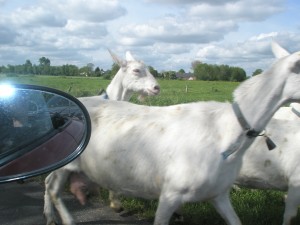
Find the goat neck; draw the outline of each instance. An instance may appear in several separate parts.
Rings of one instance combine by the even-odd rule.
[[[108,86],[106,91],[108,95],[110,100],[125,101],[129,101],[132,95],[132,91],[130,91],[122,86],[122,75],[125,76],[121,73],[120,69],[117,74],[114,77]]]
[[[243,114],[251,129],[259,131],[263,130],[271,118],[274,114],[287,100],[282,94],[285,86],[285,82],[283,77],[277,76],[276,71],[273,71],[272,68],[264,73],[250,79],[241,84],[234,92],[234,100],[239,106]]]

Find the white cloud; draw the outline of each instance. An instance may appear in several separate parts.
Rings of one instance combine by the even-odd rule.
[[[133,46],[150,45],[157,43],[182,43],[186,44],[195,43],[207,43],[219,41],[222,41],[227,34],[238,31],[239,27],[242,22],[251,22],[264,20],[275,14],[280,12],[284,9],[283,4],[284,0],[275,0],[263,1],[255,0],[225,1],[192,1],[166,0],[161,3],[174,3],[173,4],[185,3],[188,7],[181,8],[178,14],[174,14],[146,21],[147,22],[133,23],[124,25],[120,30],[120,44]]]
[[[196,58],[206,63],[226,64],[243,67],[250,75],[254,70],[259,68],[265,70],[275,59],[271,50],[271,44],[272,40],[276,41],[286,48],[291,52],[296,51],[300,49],[300,38],[299,34],[295,33],[285,32],[270,32],[272,33],[260,34],[251,37],[247,40],[233,44],[234,43],[226,44],[228,45],[222,44],[208,45],[202,48],[200,48],[196,54]],[[291,50],[291,45],[293,47]]]
[[[66,31],[70,34],[78,36],[85,36],[85,37],[98,39],[102,37],[107,35],[108,33],[106,26],[100,23],[93,23],[89,22],[81,21],[68,20],[68,21],[65,27],[65,31]]]
[[[183,54],[188,52],[196,45],[185,45],[174,43],[156,43],[150,48],[152,48],[152,52],[153,51],[157,54]]]
[[[126,9],[120,5],[118,1],[112,0],[92,0],[88,1],[80,0],[68,0],[63,2],[58,0],[52,1],[30,1],[25,5],[21,4],[15,5],[17,1],[1,1],[0,4],[4,4],[8,7],[0,9],[0,44],[4,45],[0,47],[0,51],[2,55],[6,52],[15,52],[2,60],[4,65],[11,60],[7,58],[16,58],[16,63],[20,63],[19,58],[41,57],[40,54],[50,55],[57,57],[62,54],[62,51],[71,53],[68,57],[61,58],[60,61],[65,60],[69,60],[79,55],[84,58],[80,52],[88,50],[92,51],[101,47],[106,42],[102,40],[108,35],[106,22],[117,18],[126,14]],[[25,52],[29,53],[27,57],[22,54]],[[24,52],[20,52],[21,45]]]
[[[55,0],[53,1],[47,1],[46,4],[50,4],[50,7],[58,11],[58,13],[62,14],[69,19],[76,20],[81,20],[91,22],[99,23],[115,19],[122,16],[126,15],[126,9],[120,5],[120,3],[116,0],[88,0],[90,1],[82,0],[67,0],[65,1]]]
[[[258,57],[261,58],[270,54],[270,46],[271,40],[266,41],[266,40],[261,42],[257,41],[254,42],[249,40],[244,42],[235,44],[223,45],[222,46],[216,45],[209,45],[204,47],[198,51],[196,56],[203,60],[204,62],[209,61],[209,62],[218,61],[230,62],[235,61],[243,61],[246,59],[248,62],[252,59],[256,60]]]
[[[251,41],[257,41],[262,40],[268,38],[268,39],[273,38],[277,36],[278,36],[278,32],[272,32],[270,33],[263,33],[256,36],[250,38]]]
[[[0,44],[8,44],[13,43],[18,34],[18,33],[6,26],[0,23]]]
[[[146,2],[151,2],[167,4],[194,4],[205,3],[214,5],[219,4],[223,4],[227,2],[234,2],[238,0],[146,0]]]
[[[20,28],[37,27],[43,26],[50,27],[63,27],[66,23],[66,19],[65,19],[58,14],[55,13],[47,9],[40,6],[30,6],[32,7],[24,8],[19,8],[15,11],[9,16],[7,16],[7,19],[9,19],[10,23],[16,27]]]
[[[52,64],[61,64],[72,63],[79,65],[86,65],[89,61],[105,69],[110,68],[112,62],[105,48],[109,48],[121,55],[130,50],[146,63],[159,70],[182,69],[189,70],[192,61],[199,58],[205,62],[241,66],[248,71],[259,68],[264,69],[273,59],[269,45],[272,37],[292,52],[300,49],[299,23],[300,19],[297,13],[290,13],[290,3],[283,0],[156,0],[137,1],[133,0],[124,1],[118,0],[45,0],[41,1],[35,0],[26,1],[16,0],[0,0],[0,65],[24,63],[26,59],[37,60],[42,56],[50,57]],[[294,12],[299,3],[295,1],[293,7]]]
[[[144,39],[135,37],[129,37],[125,36],[123,37],[119,37],[121,38],[117,40],[117,43],[125,46],[143,46],[152,45],[153,43],[154,42],[148,39]]]
[[[284,7],[284,0],[259,1],[261,0],[244,0],[242,1],[232,2],[228,2],[223,5],[212,5],[208,3],[199,4],[190,8],[188,14],[189,16],[202,18],[203,19],[208,18],[211,20],[226,20],[245,21],[259,21],[264,20],[269,17],[275,14],[283,11]]]
[[[132,24],[125,26],[120,29],[120,33],[123,39],[130,38],[131,40],[130,44],[135,45],[136,41],[138,44],[140,40],[147,40],[147,43],[152,44],[157,42],[172,43],[207,43],[213,41],[217,41],[222,40],[225,34],[232,31],[236,30],[237,26],[234,22],[230,21],[220,21],[216,22],[208,21],[201,21],[191,20],[183,21],[180,19],[173,17],[167,17],[160,20],[152,21],[146,24]]]

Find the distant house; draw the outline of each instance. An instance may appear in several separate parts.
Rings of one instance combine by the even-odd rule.
[[[176,73],[176,75],[177,79],[188,80],[196,80],[196,77],[191,73]]]
[[[82,72],[81,71],[80,76],[84,76],[87,77],[88,75],[88,73],[86,72]]]

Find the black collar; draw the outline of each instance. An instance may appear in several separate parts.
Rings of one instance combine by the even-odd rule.
[[[292,107],[292,109],[291,109],[294,114],[296,114],[299,118],[300,116],[300,112],[295,109]]]
[[[264,136],[265,138],[266,143],[269,150],[273,150],[276,146],[276,144],[262,131],[258,131],[251,127],[245,118],[238,104],[239,103],[233,102],[233,105],[232,103],[233,110],[240,124],[246,133],[246,136],[250,138],[254,138],[260,136]]]
[[[233,102],[232,106],[233,108],[233,110],[240,124],[244,131],[246,131],[246,135],[250,138],[256,137],[260,135],[261,131],[258,131],[251,127],[244,116],[237,102]]]

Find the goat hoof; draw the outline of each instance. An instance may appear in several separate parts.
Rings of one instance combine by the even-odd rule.
[[[44,217],[47,221],[46,225],[59,225],[59,224],[56,219],[57,218],[50,220],[49,221],[45,215],[44,213]]]
[[[52,223],[47,223],[47,225],[59,225],[59,223],[55,222],[50,222]]]
[[[173,215],[175,223],[176,222],[184,222],[184,218],[183,215],[180,214],[175,212]]]
[[[119,202],[111,202],[110,205],[111,210],[112,209],[117,213],[119,213],[123,211],[125,209],[121,206],[123,205]]]
[[[123,207],[118,207],[116,208],[111,208],[113,209],[115,213],[119,213],[125,210],[124,209]]]

